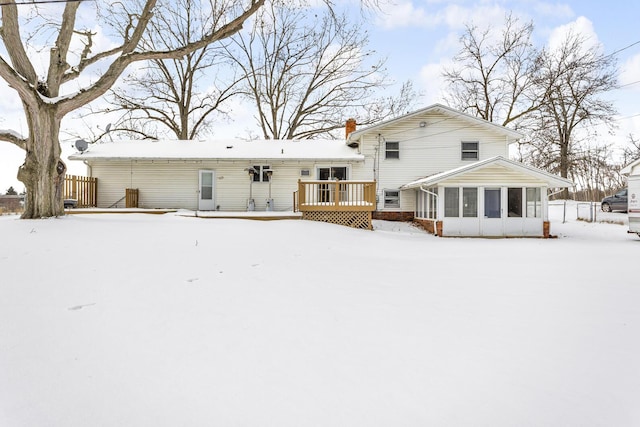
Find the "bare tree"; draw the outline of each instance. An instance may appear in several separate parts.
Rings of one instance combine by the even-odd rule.
[[[188,140],[193,139],[210,130],[212,116],[226,116],[224,105],[227,100],[235,94],[234,89],[237,82],[229,71],[229,64],[222,64],[223,59],[219,47],[212,44],[187,54],[183,58],[155,59],[148,62],[142,70],[136,70],[124,78],[124,84],[112,90],[108,99],[116,111],[125,112],[111,129],[111,132],[133,134],[137,137],[156,139],[167,134],[177,139]],[[145,50],[171,50],[177,46],[187,44],[202,37],[206,29],[209,12],[202,9],[202,4],[188,0],[176,0],[174,4],[185,13],[157,17],[161,27],[154,22],[148,39],[142,41]],[[232,79],[223,79],[222,74]],[[218,73],[221,68],[225,73]]]
[[[18,179],[25,184],[27,191],[24,218],[48,217],[63,214],[62,192],[66,167],[60,156],[59,134],[61,121],[67,114],[105,94],[127,67],[134,62],[181,57],[234,34],[241,29],[243,23],[263,5],[264,0],[211,1],[206,3],[210,11],[210,18],[200,37],[192,41],[178,44],[170,49],[147,50],[141,42],[149,37],[150,28],[163,27],[159,17],[181,12],[170,2],[164,3],[157,0],[118,2],[111,4],[107,15],[120,36],[120,42],[105,51],[92,53],[95,34],[90,30],[78,28],[77,17],[80,8],[99,8],[99,2],[66,2],[60,10],[61,15],[58,21],[42,20],[39,26],[51,29],[54,39],[49,48],[49,62],[44,77],[40,77],[34,66],[34,59],[27,54],[26,43],[21,34],[21,25],[25,23],[18,10],[20,6],[13,0],[2,2],[2,42],[10,60],[0,57],[0,75],[19,96],[23,105],[29,132],[26,137],[7,131],[0,131],[0,140],[7,141],[25,150],[26,158],[18,173]],[[65,94],[62,87],[73,81],[79,86],[79,90]],[[84,47],[75,57],[71,47],[74,42],[81,42]]]
[[[506,18],[500,34],[494,27],[481,29],[473,25],[467,25],[466,30],[460,39],[462,47],[455,57],[453,66],[444,69],[443,76],[448,84],[448,94],[446,102],[455,108],[467,113],[505,126],[520,121],[538,108],[544,97],[536,90],[534,78],[538,54],[531,41],[533,26],[532,22],[523,24],[510,13]]]
[[[627,136],[629,144],[623,148],[623,165],[626,165],[640,158],[640,141],[632,133]]]
[[[612,129],[615,125],[613,119],[616,111],[611,102],[602,99],[603,94],[615,88],[617,83],[616,58],[599,53],[599,47],[588,46],[587,41],[583,36],[569,32],[557,48],[544,50],[538,64],[537,85],[546,95],[544,101],[535,113],[538,123],[530,144],[533,148],[533,158],[544,152],[551,152],[555,153],[543,167],[548,170],[558,173],[563,177],[571,177],[584,141],[590,141],[597,138],[596,126],[601,124]]]
[[[394,98],[392,104],[376,103],[374,95],[388,85],[383,61],[375,58],[374,52],[367,48],[368,36],[359,25],[350,25],[345,16],[335,14],[330,11],[319,17],[316,12],[289,6],[272,4],[262,9],[256,16],[253,28],[246,33],[239,33],[233,38],[234,44],[229,50],[229,57],[235,60],[244,75],[243,93],[255,106],[257,123],[265,139],[303,139],[321,136],[331,137],[334,130],[343,128],[346,117],[358,117],[359,124],[366,124],[385,118],[402,107],[397,104],[409,104],[408,95],[415,96],[412,86],[408,83],[400,95]]]
[[[591,142],[598,137],[594,127],[600,124],[612,127],[615,110],[612,104],[601,99],[601,95],[615,87],[616,71],[614,57],[599,54],[599,47],[589,47],[583,37],[569,33],[557,49],[537,49],[531,44],[532,23],[522,25],[511,15],[507,15],[500,37],[492,27],[482,30],[470,25],[461,38],[462,49],[454,59],[454,66],[443,73],[450,90],[448,103],[461,110],[501,125],[510,125],[528,134],[518,145],[520,159],[533,165],[589,185],[595,182],[606,185],[606,181],[582,174],[594,172],[593,166],[600,161],[599,150],[594,149]]]

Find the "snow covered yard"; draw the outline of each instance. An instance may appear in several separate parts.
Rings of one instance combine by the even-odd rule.
[[[22,221],[13,216],[0,216],[0,426],[11,426],[614,426],[640,426],[640,282],[637,270],[640,238],[627,234],[625,224],[576,222],[570,211],[565,225],[556,205],[551,230],[558,239],[441,239],[404,224],[376,222],[374,232],[304,221],[262,221],[188,218],[175,215],[75,215],[57,219]],[[624,223],[625,214],[610,214]]]

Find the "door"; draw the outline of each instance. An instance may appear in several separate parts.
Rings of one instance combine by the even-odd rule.
[[[502,203],[501,192],[501,188],[485,188],[484,193],[484,217],[482,221],[482,235],[487,236],[498,236],[503,234]]]
[[[327,167],[325,168],[318,168],[318,180],[338,180],[342,181],[348,179],[348,167]],[[335,199],[334,191],[335,185],[321,184],[318,187],[318,199],[322,202],[329,202],[333,203]],[[347,196],[346,193],[346,185],[340,185],[340,200],[345,201]]]
[[[214,192],[214,182],[215,172],[212,170],[199,170],[199,191],[198,210],[216,210]]]

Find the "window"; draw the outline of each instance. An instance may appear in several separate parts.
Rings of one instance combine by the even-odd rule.
[[[477,188],[463,188],[463,217],[478,217],[478,192]]]
[[[269,182],[271,173],[268,173],[272,171],[271,170],[270,166],[266,165],[260,166],[255,165],[251,167],[256,171],[253,176],[253,182]]]
[[[526,188],[526,216],[530,218],[537,218],[541,217],[541,188]]]
[[[343,180],[348,180],[348,171],[347,167],[322,167],[317,169],[317,175],[319,180],[336,180],[334,179]]]
[[[502,218],[501,199],[501,188],[485,188],[484,195],[484,214],[485,218]]]
[[[522,217],[522,188],[508,188],[508,217]]]
[[[386,142],[385,145],[385,159],[399,159],[399,142]]]
[[[384,208],[399,208],[400,206],[400,194],[399,190],[384,190]]]
[[[445,201],[444,199],[445,207],[445,217],[459,217],[459,188],[451,188],[447,187],[445,190]]]
[[[479,142],[461,142],[461,160],[479,160]]]

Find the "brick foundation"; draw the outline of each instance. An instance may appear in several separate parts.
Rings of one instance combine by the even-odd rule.
[[[432,234],[436,234],[436,222],[435,220],[415,219],[414,218],[414,223],[415,223],[422,228],[428,232]]]
[[[376,211],[372,213],[372,218],[377,220],[398,221],[408,222],[413,221],[414,217],[414,212],[396,212],[380,211]]]

